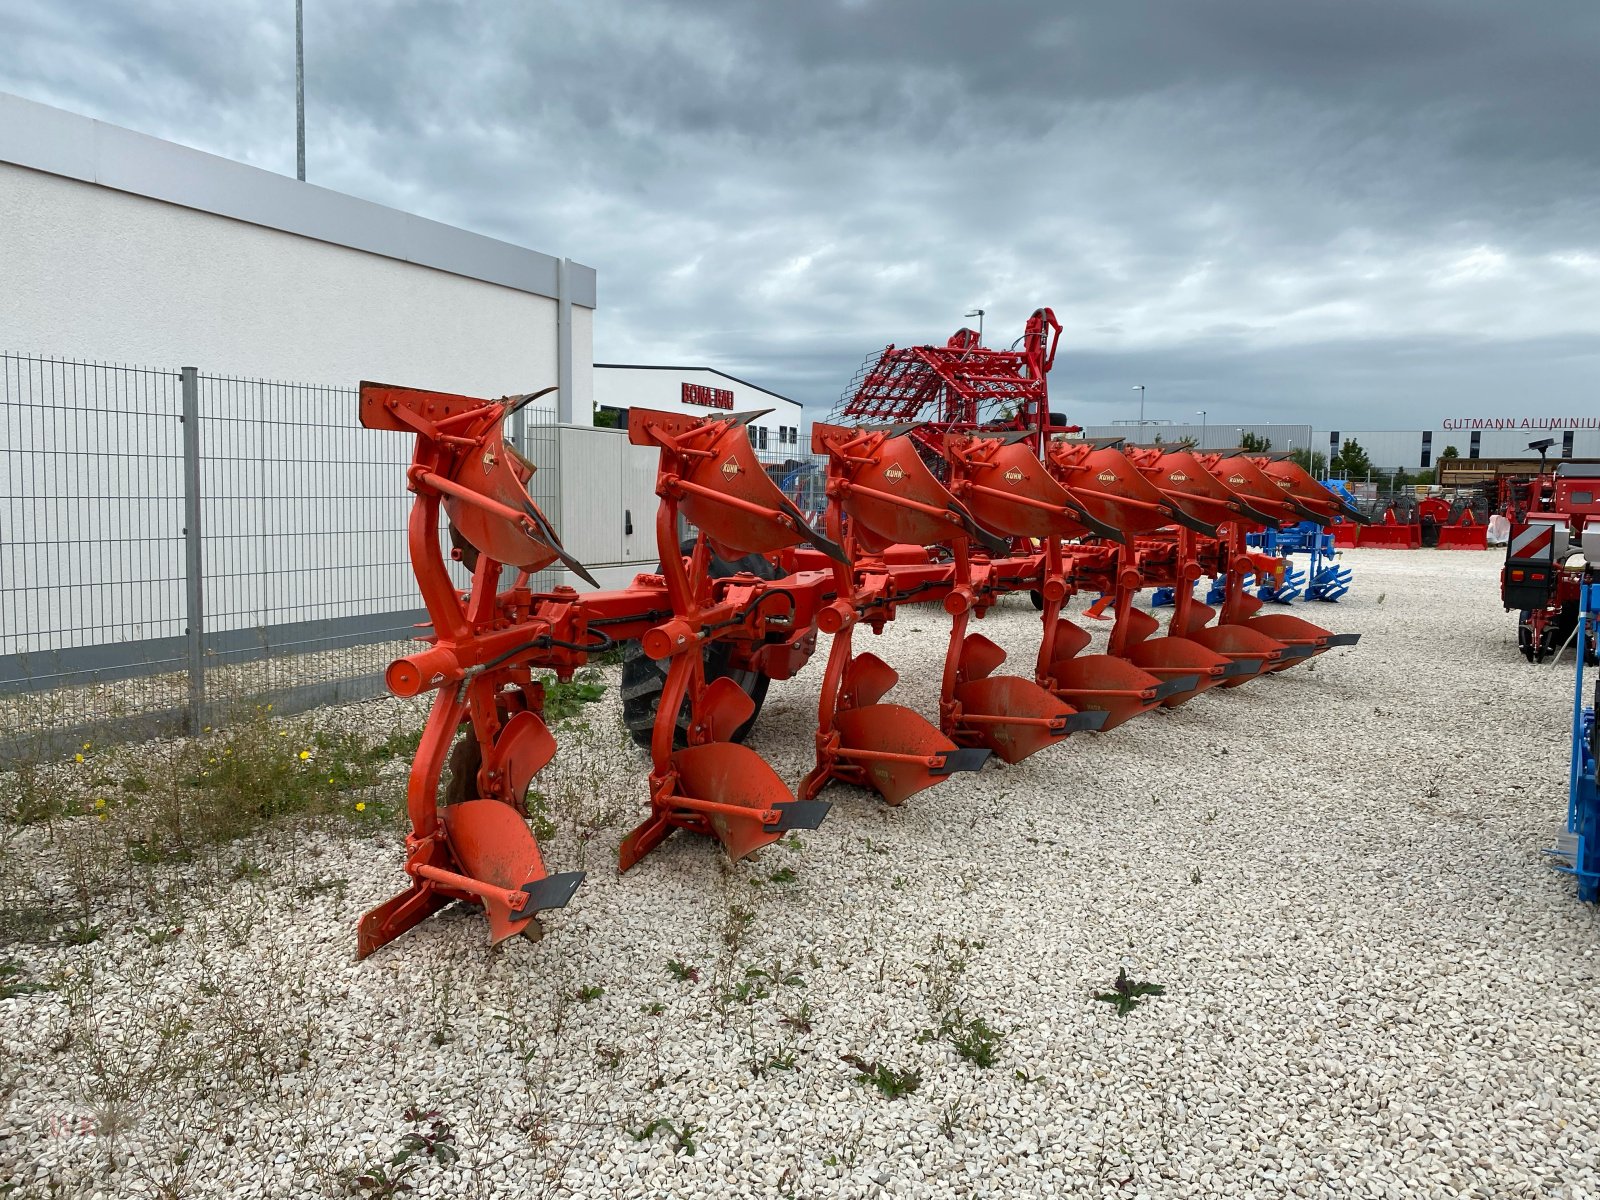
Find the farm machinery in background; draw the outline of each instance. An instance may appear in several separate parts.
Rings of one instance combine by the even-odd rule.
[[[943,348],[888,349],[856,390],[857,410],[813,429],[812,450],[825,459],[822,520],[801,511],[758,460],[745,430],[752,413],[702,417],[632,409],[629,440],[657,452],[659,569],[618,590],[533,589],[531,574],[558,562],[586,578],[526,491],[534,467],[504,438],[505,419],[531,396],[492,401],[364,382],[359,399],[363,426],[413,435],[409,552],[431,624],[425,647],[390,664],[385,681],[397,696],[434,695],[408,781],[407,888],[361,918],[357,953],[366,956],[456,900],[483,908],[493,941],[538,930],[537,914],[566,904],[582,875],[549,872],[525,816],[529,786],[558,750],[543,716],[544,671],[566,681],[596,653],[623,647],[622,715],[649,758],[646,817],[620,844],[619,868],[629,871],[677,830],[716,838],[735,860],[826,817],[832,784],[870,789],[891,806],[994,757],[1014,764],[1075,734],[1108,731],[1145,713],[1274,674],[1355,640],[1284,613],[1265,615],[1243,580],[1282,569],[1244,541],[1251,528],[1330,516],[1339,503],[1292,462],[1242,453],[1118,445],[1052,437],[1045,381],[1061,327],[1041,309],[1014,350],[987,350],[964,331]],[[772,680],[793,678],[818,650],[827,637],[810,769],[793,787],[745,742]],[[859,644],[911,606],[931,604],[949,614],[936,711],[925,715],[892,700],[897,668]],[[1043,609],[1037,646],[1019,666],[973,626],[1011,592],[1038,592]],[[1102,653],[1063,610],[1071,596],[1086,589],[1107,595],[1114,619]],[[1163,585],[1179,591],[1167,627],[1132,602],[1139,590]],[[1194,600],[1191,586],[1204,573],[1228,578],[1216,607]]]
[[[1584,586],[1600,575],[1600,465],[1560,463],[1554,472],[1523,481],[1508,497],[1507,514],[1511,519],[1511,530],[1501,577],[1501,598],[1506,611],[1518,611],[1518,647],[1530,662],[1538,663],[1560,651],[1577,629]],[[1592,662],[1595,650],[1592,639],[1587,646]]]
[[[1429,548],[1483,551],[1488,546],[1488,528],[1469,497],[1459,497],[1454,501],[1438,496],[1426,496],[1418,499],[1401,499],[1386,506],[1381,519],[1362,525],[1347,523],[1336,524],[1331,531],[1333,543],[1340,548],[1415,549]]]

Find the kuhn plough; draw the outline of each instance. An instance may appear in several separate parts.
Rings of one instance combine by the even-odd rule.
[[[826,515],[814,524],[781,490],[750,447],[746,415],[700,417],[632,409],[629,440],[657,452],[659,570],[618,591],[532,590],[530,575],[558,561],[587,579],[526,491],[533,468],[504,438],[505,419],[530,396],[494,401],[367,383],[360,388],[363,425],[415,435],[409,550],[432,628],[428,647],[391,664],[386,682],[400,696],[436,693],[408,783],[407,889],[361,919],[358,953],[370,954],[453,900],[482,906],[494,941],[537,929],[536,914],[566,904],[582,876],[549,873],[524,816],[529,783],[556,753],[535,671],[567,679],[595,653],[625,645],[624,718],[649,753],[648,813],[619,848],[625,872],[678,829],[714,837],[737,859],[796,829],[816,827],[830,807],[820,794],[834,782],[870,788],[893,806],[955,773],[980,770],[991,754],[1014,764],[1080,731],[1106,731],[1154,708],[1178,705],[1213,687],[1232,687],[1354,640],[1285,614],[1263,615],[1242,581],[1283,567],[1244,545],[1248,530],[1314,513],[1325,519],[1338,503],[1292,463],[1263,456],[1088,442],[1053,434],[1043,386],[1060,327],[1041,309],[1016,351],[987,351],[964,331],[940,350],[884,351],[886,367],[861,392],[875,406],[892,391],[907,401],[943,403],[952,388],[971,401],[951,421],[815,425],[811,448],[826,459]],[[831,638],[820,693],[813,768],[793,788],[743,742],[770,680],[792,678],[816,652],[818,636]],[[898,678],[894,666],[858,646],[860,626],[879,633],[905,604],[939,604],[951,617],[936,715],[886,701]],[[1043,609],[1038,652],[1022,673],[1006,673],[1007,652],[970,627],[1009,592],[1034,593]],[[1078,591],[1103,592],[1113,622],[1104,654],[1063,609]],[[1173,587],[1178,598],[1165,631],[1133,598],[1146,587]],[[1216,608],[1193,600],[1193,583],[1204,573],[1231,580]],[[997,396],[1013,400],[1003,420],[984,418]],[[451,558],[471,575],[465,587],[451,577]],[[681,521],[696,532],[681,544]]]

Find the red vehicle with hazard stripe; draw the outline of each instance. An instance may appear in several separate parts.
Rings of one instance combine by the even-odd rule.
[[[1600,465],[1561,463],[1552,474],[1542,474],[1527,484],[1525,516],[1513,524],[1501,577],[1502,600],[1506,609],[1519,611],[1519,647],[1529,662],[1539,662],[1561,650],[1577,625],[1581,584],[1600,576]]]

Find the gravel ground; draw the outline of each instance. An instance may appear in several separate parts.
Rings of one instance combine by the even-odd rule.
[[[353,920],[400,886],[398,837],[282,836],[259,853],[273,868],[212,897],[197,892],[176,937],[119,917],[89,946],[20,945],[6,951],[52,989],[0,1000],[0,1180],[21,1195],[289,1196],[379,1194],[397,1178],[422,1196],[1600,1196],[1596,958],[1600,920],[1542,854],[1564,821],[1571,669],[1527,666],[1496,598],[1497,554],[1347,551],[1357,584],[1342,604],[1291,609],[1364,639],[1300,669],[944,784],[895,811],[843,788],[824,827],[731,867],[708,843],[679,835],[623,880],[607,864],[643,799],[643,759],[620,739],[613,693],[563,734],[563,755],[538,781],[557,816],[550,865],[592,874],[543,939],[488,950],[480,917],[449,911],[363,964],[353,960]],[[800,679],[773,688],[752,744],[793,781],[806,764],[820,656]],[[946,619],[909,609],[874,648],[907,677],[891,697],[930,713]],[[979,627],[1025,663],[1037,616],[1011,601]],[[1122,969],[1165,988],[1124,1017],[1093,999]],[[917,1082],[897,1098],[861,1081],[845,1054]],[[394,722],[393,703],[341,710],[332,720]]]

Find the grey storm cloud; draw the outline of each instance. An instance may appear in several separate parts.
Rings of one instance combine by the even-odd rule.
[[[1600,4],[1427,0],[1083,4],[914,0],[784,3],[726,0],[455,3],[307,1],[308,175],[314,182],[589,263],[599,269],[598,359],[713,364],[826,410],[864,357],[887,342],[943,340],[971,307],[985,308],[988,341],[1009,341],[1033,307],[1051,305],[1067,328],[1052,384],[1057,407],[1093,423],[1130,414],[1135,383],[1147,384],[1149,415],[1182,420],[1204,407],[1215,421],[1294,420],[1351,428],[1403,427],[1449,415],[1593,408],[1600,352]],[[291,1],[8,2],[0,88],[276,170],[294,171]]]

